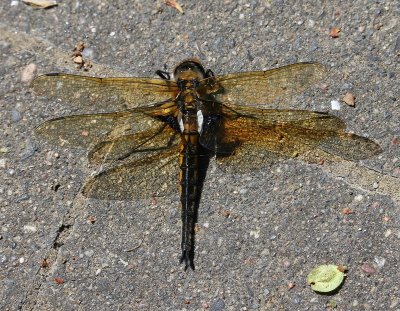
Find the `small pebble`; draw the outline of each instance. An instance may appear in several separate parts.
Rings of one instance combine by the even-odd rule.
[[[341,109],[340,102],[336,100],[332,100],[331,103],[331,109],[334,110],[339,110]]]
[[[21,74],[21,82],[26,83],[30,83],[33,79],[36,74],[37,68],[37,66],[33,63],[29,64],[23,69],[23,70]]]
[[[361,195],[357,195],[354,199],[354,201],[361,202],[363,200],[363,196]]]
[[[21,120],[22,119],[22,115],[21,114],[19,110],[18,112],[18,110],[14,108],[11,112],[11,118],[13,122],[17,122]]]
[[[225,303],[223,299],[220,298],[216,300],[213,304],[210,309],[210,311],[220,311],[224,309],[225,307]]]
[[[386,260],[386,259],[382,257],[375,257],[374,260],[375,263],[378,268],[383,268],[384,264],[385,266]]]
[[[34,233],[35,232],[37,231],[37,227],[32,225],[26,225],[23,227],[25,231],[29,231]]]
[[[390,236],[392,233],[391,229],[388,229],[385,233],[384,235],[386,238]]]

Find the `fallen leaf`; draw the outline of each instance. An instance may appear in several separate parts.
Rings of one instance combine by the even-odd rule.
[[[165,3],[166,5],[176,9],[177,10],[182,14],[184,13],[183,9],[182,8],[176,0],[165,0]]]
[[[32,6],[36,8],[42,8],[44,9],[49,8],[55,6],[59,5],[58,4],[56,0],[23,0],[24,3]]]
[[[95,223],[96,219],[94,216],[88,216],[87,221],[88,224],[92,224]]]
[[[42,258],[44,259],[41,259],[40,264],[41,268],[47,268],[49,267],[49,263],[46,258]]]
[[[372,274],[376,273],[376,269],[370,264],[369,263],[365,263],[361,266],[361,270],[368,275],[372,275]]]
[[[327,84],[321,84],[320,89],[323,91],[327,91],[329,87],[329,85]]]
[[[219,212],[224,216],[224,217],[229,218],[230,214],[231,214],[229,210],[226,210],[224,209]]]
[[[337,27],[332,27],[334,28],[331,28],[329,32],[329,36],[333,38],[338,38],[339,36],[340,31],[341,33],[341,29]]]
[[[327,265],[321,265],[313,269],[310,273],[307,278],[307,282],[311,287],[314,291],[319,292],[325,293],[330,292],[336,289],[341,285],[343,281],[345,276],[344,272],[347,268],[343,266],[332,265],[334,264],[329,264]]]
[[[342,210],[342,214],[347,215],[355,213],[349,208],[343,208]]]
[[[74,63],[79,64],[79,65],[83,64],[83,60],[82,56],[75,56],[73,59]]]
[[[351,93],[347,92],[343,98],[343,101],[348,105],[352,107],[356,106],[355,105],[355,96]]]
[[[65,281],[64,279],[60,277],[56,277],[55,279],[54,277],[54,282],[58,284],[62,284],[66,282]]]
[[[88,71],[92,66],[90,60],[85,60],[82,53],[85,48],[84,42],[83,41],[79,41],[75,46],[71,55],[71,57],[74,63],[78,64],[78,69],[83,69],[84,71]]]

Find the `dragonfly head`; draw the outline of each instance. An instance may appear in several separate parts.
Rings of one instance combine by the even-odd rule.
[[[200,80],[206,77],[206,73],[203,66],[201,64],[198,60],[194,59],[191,59],[184,61],[177,66],[174,71],[174,78],[176,81],[181,80]]]

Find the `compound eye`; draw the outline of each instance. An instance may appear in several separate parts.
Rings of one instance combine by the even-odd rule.
[[[191,77],[197,79],[203,79],[206,75],[206,73],[202,65],[198,62],[191,60],[187,61],[185,61],[180,64],[175,68],[174,72],[174,76],[176,80],[180,78],[185,79],[187,79]]]

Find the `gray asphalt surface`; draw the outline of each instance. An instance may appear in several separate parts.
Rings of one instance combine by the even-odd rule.
[[[59,6],[44,10],[37,10],[18,1],[7,0],[0,4],[0,224],[0,310],[326,310],[325,303],[333,298],[338,304],[337,310],[400,310],[399,264],[400,218],[400,145],[399,64],[400,42],[399,1],[325,1],[320,4],[310,1],[181,1],[184,15],[158,1],[60,1]],[[92,67],[87,74],[101,76],[119,75],[152,76],[157,69],[170,69],[186,58],[197,57],[217,74],[272,68],[300,61],[318,61],[327,66],[326,91],[315,88],[292,100],[291,107],[331,112],[346,121],[349,130],[372,139],[382,146],[383,154],[358,163],[306,164],[295,159],[268,165],[246,175],[237,175],[221,172],[213,161],[210,165],[200,207],[195,260],[196,270],[185,272],[178,262],[180,251],[180,218],[178,189],[176,196],[130,202],[107,202],[85,199],[78,193],[86,177],[90,175],[84,151],[65,149],[47,144],[33,137],[33,129],[44,120],[75,112],[71,107],[35,97],[21,78],[21,72],[30,64],[36,64],[38,73],[61,72],[83,74],[70,59],[71,50],[81,39],[93,52]],[[346,280],[338,292],[327,296],[314,293],[306,283],[307,275],[313,267],[324,263],[345,264],[349,269]],[[341,100],[348,91],[356,96],[356,107],[342,105],[340,111],[331,111],[331,100]],[[338,26],[341,30],[338,38],[331,38],[328,31]],[[343,214],[343,208],[352,209],[352,214]]]

